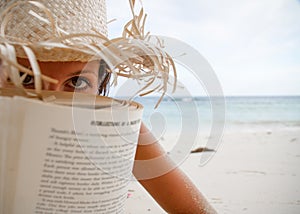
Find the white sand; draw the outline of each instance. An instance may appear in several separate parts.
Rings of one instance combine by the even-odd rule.
[[[283,125],[279,125],[251,131],[245,129],[233,132],[225,131],[222,142],[215,156],[204,166],[200,166],[200,161],[201,153],[191,154],[181,167],[191,178],[219,213],[271,213],[275,214],[280,213],[300,213],[300,127],[286,127]],[[164,212],[137,182],[132,182],[129,188],[131,192],[126,205],[126,213],[138,214],[149,213],[159,214]]]

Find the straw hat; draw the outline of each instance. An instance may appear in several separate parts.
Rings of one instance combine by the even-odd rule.
[[[0,6],[1,38],[1,42],[7,42],[16,46],[17,56],[21,58],[28,58],[21,46],[24,45],[32,48],[36,56],[39,61],[82,61],[87,62],[91,57],[91,55],[76,51],[74,49],[83,48],[84,44],[100,44],[104,42],[104,38],[107,37],[107,30],[106,9],[105,0],[50,0],[40,0],[36,1],[18,0],[1,0]],[[96,32],[100,35],[92,37],[84,34],[96,34]],[[73,34],[73,38],[64,39],[64,37]],[[63,45],[67,45],[65,48]]]
[[[4,63],[8,64],[9,72],[15,67],[20,70],[29,74],[36,74],[40,73],[36,61],[77,61],[88,62],[93,56],[93,59],[104,59],[113,69],[114,76],[123,76],[143,80],[148,83],[155,79],[160,79],[162,82],[161,87],[156,87],[154,90],[161,90],[165,91],[168,81],[169,71],[175,71],[173,60],[168,54],[164,52],[160,45],[160,40],[155,44],[149,42],[150,38],[149,33],[144,33],[144,25],[146,16],[141,8],[139,15],[135,15],[134,10],[135,4],[135,0],[129,0],[133,17],[124,27],[123,34],[119,38],[107,39],[107,30],[106,9],[105,0],[34,0],[30,1],[26,0],[0,0],[0,57]],[[32,66],[33,72],[17,64],[16,57],[23,58],[28,58]],[[151,85],[149,83],[144,89]],[[151,88],[149,92],[153,91]]]

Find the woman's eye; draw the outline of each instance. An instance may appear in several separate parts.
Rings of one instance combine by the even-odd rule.
[[[23,85],[26,86],[34,84],[34,77],[30,75],[28,75],[21,72],[21,74],[20,72],[21,78],[24,78],[23,81],[22,82]],[[25,78],[23,77],[24,74],[25,75],[26,75]]]
[[[67,86],[74,88],[74,89],[81,90],[85,89],[90,86],[90,84],[88,80],[86,78],[77,76],[76,77],[72,77],[67,84]]]

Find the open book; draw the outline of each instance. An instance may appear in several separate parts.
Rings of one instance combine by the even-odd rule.
[[[125,200],[127,196],[127,185],[132,177],[132,170],[142,114],[143,107],[137,103],[120,101],[104,97],[76,93],[43,91],[40,99],[26,97],[16,89],[0,89],[0,173],[0,214],[49,213],[123,213]]]

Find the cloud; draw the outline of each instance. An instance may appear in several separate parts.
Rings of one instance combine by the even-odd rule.
[[[172,0],[143,0],[143,4],[146,11],[149,15],[146,27],[153,34],[169,36],[182,40],[194,47],[211,63],[220,79],[220,81],[224,83],[223,87],[231,94],[245,93],[250,94],[253,92],[262,94],[275,92],[279,94],[277,85],[279,85],[281,80],[284,80],[284,85],[281,84],[281,93],[287,93],[300,94],[300,87],[294,85],[298,81],[298,86],[300,81],[300,62],[299,58],[300,54],[300,27],[299,23],[300,17],[300,1],[292,0],[254,0],[250,1],[242,0],[213,0],[209,1],[203,0],[192,1]],[[111,0],[107,0],[111,17],[116,15],[119,20],[119,23],[112,24],[112,31],[117,32],[117,28],[121,28],[120,22],[130,19],[130,13],[127,1]],[[273,74],[274,76],[264,83],[264,87],[250,88],[244,90],[240,90],[241,85],[258,82],[263,75],[268,76]],[[281,77],[281,79],[274,77],[276,76]],[[243,79],[241,76],[248,77]]]

